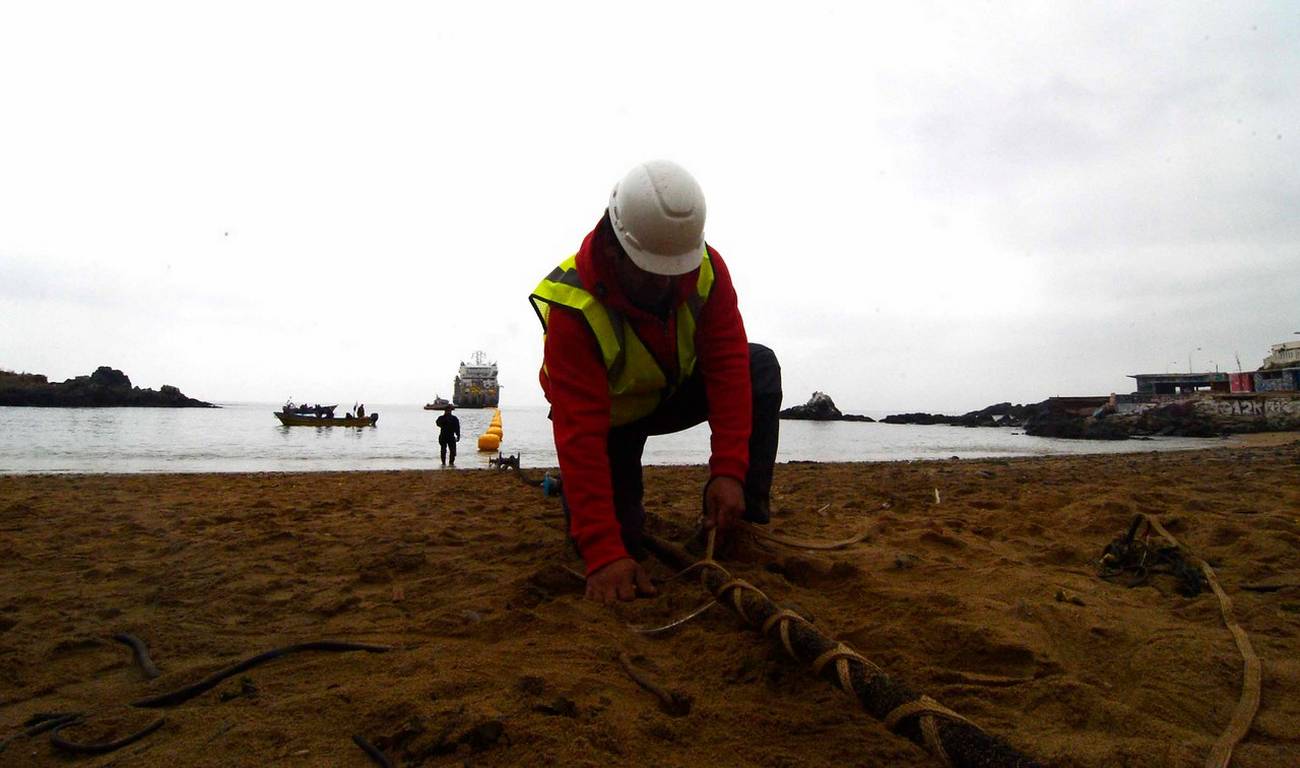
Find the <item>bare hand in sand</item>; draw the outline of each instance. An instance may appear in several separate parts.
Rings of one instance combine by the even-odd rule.
[[[745,510],[743,485],[737,480],[731,477],[719,476],[712,479],[706,487],[704,504],[705,512],[704,528],[708,529],[716,527],[721,533],[729,532],[740,520]]]
[[[630,601],[639,596],[652,596],[657,593],[648,575],[641,565],[631,558],[623,558],[608,564],[588,576],[586,582],[586,598],[608,605],[618,601]]]

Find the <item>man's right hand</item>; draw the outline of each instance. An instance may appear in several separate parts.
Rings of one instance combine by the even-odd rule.
[[[639,596],[654,596],[656,591],[648,575],[641,565],[631,558],[622,558],[602,567],[588,576],[586,582],[586,598],[608,605],[618,601],[630,601]]]

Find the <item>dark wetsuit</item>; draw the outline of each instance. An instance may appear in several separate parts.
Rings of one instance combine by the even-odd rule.
[[[441,416],[437,418],[436,423],[440,430],[439,436],[440,454],[443,466],[448,465],[448,453],[450,453],[450,464],[454,466],[456,455],[456,444],[460,437],[460,426],[459,419],[450,413],[446,412]]]

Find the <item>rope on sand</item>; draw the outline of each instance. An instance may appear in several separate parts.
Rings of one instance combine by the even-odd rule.
[[[222,680],[284,655],[305,651],[329,651],[333,652],[364,651],[374,653],[382,653],[392,650],[391,646],[387,646],[335,641],[312,641],[283,647],[271,650],[224,668],[193,684],[176,690],[132,702],[130,706],[144,708],[156,708],[173,706],[184,702],[218,685]]]
[[[113,741],[89,743],[73,742],[63,737],[60,732],[65,728],[80,722],[80,719],[60,724],[50,732],[50,743],[58,749],[77,754],[106,754],[117,750],[134,743],[157,730],[165,723],[165,718],[160,717],[142,729],[125,737]]]
[[[671,630],[692,620],[718,604],[716,599],[711,599],[685,615],[666,624],[654,627],[647,627],[628,624],[628,628],[632,631],[641,634],[657,634]]]
[[[159,676],[160,672],[152,660],[147,646],[140,638],[128,633],[113,634],[113,639],[131,647],[135,661],[147,679],[152,679]]]
[[[748,625],[755,628],[794,659],[812,665],[813,672],[856,699],[861,706],[893,732],[923,747],[943,764],[955,768],[1034,768],[1042,765],[931,698],[915,692],[846,645],[826,637],[798,613],[780,608],[757,587],[733,576],[712,558],[715,533],[711,530],[705,559],[699,562],[701,583],[717,601],[729,607]],[[642,541],[659,557],[679,568],[687,559],[673,547],[648,535]]]
[[[619,653],[618,661],[630,678],[641,687],[652,694],[659,700],[661,708],[666,713],[674,717],[680,717],[689,714],[693,704],[691,697],[683,692],[663,688],[646,675],[635,668],[631,660],[626,653]]]
[[[1152,516],[1139,513],[1130,530],[1130,538],[1137,533],[1139,524],[1144,523],[1200,569],[1211,589],[1218,599],[1224,623],[1231,634],[1243,659],[1243,677],[1241,694],[1230,722],[1212,748],[1205,762],[1206,768],[1225,768],[1229,765],[1234,748],[1249,730],[1259,706],[1262,682],[1262,665],[1246,633],[1237,622],[1231,600],[1218,583],[1216,572],[1207,562],[1191,553]]]
[[[787,537],[779,534],[770,533],[759,526],[746,524],[745,529],[758,538],[792,548],[811,550],[836,550],[848,547],[866,540],[870,535],[871,531],[865,530],[847,539],[832,541]]]
[[[59,727],[82,719],[83,714],[79,712],[61,713],[38,713],[23,723],[26,728],[14,735],[0,740],[0,752],[4,752],[8,745],[19,738],[29,738]]]

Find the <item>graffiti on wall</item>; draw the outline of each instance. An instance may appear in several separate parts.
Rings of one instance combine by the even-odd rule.
[[[1300,387],[1300,372],[1293,370],[1285,370],[1271,373],[1259,372],[1254,373],[1255,391],[1261,392],[1270,391],[1293,391]]]
[[[1198,411],[1213,417],[1232,419],[1247,418],[1264,419],[1270,421],[1300,421],[1300,398],[1273,398],[1262,398],[1207,399],[1198,401],[1195,406]]]

